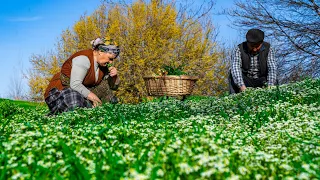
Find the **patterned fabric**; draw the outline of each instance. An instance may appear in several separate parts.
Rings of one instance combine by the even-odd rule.
[[[241,68],[242,67],[241,54],[239,47],[237,46],[233,52],[231,56],[232,65],[231,66],[231,73],[234,81],[237,86],[240,87],[243,85],[245,85],[243,81],[242,73]],[[268,71],[267,81],[269,86],[275,85],[276,81],[276,61],[274,51],[270,46],[270,50],[269,52],[267,61]],[[260,66],[259,65],[255,65],[254,58],[256,56],[252,56],[253,60],[251,60],[251,65],[249,71],[250,72],[251,70],[251,75],[256,77],[255,75],[256,68]],[[256,64],[260,64],[258,63],[256,62]]]
[[[48,106],[50,111],[49,115],[52,115],[72,110],[76,108],[77,107],[91,108],[93,106],[92,105],[89,100],[88,100],[81,95],[81,94],[76,91],[71,89],[72,88],[67,88],[60,91],[56,88],[53,88],[53,89],[49,91],[49,95],[48,96],[45,100]]]
[[[112,53],[116,55],[116,57],[118,57],[120,53],[120,50],[118,45],[113,39],[107,38],[96,38],[96,39],[91,41],[92,49],[94,50],[98,50],[102,52],[107,52]]]
[[[258,78],[256,79],[250,78],[243,74],[242,73],[243,80],[246,87],[251,87],[255,88],[260,87],[265,87],[265,84],[267,80],[265,77]],[[228,78],[229,86],[229,93],[231,94],[238,93],[240,92],[240,88],[236,85],[230,73]]]
[[[270,49],[267,62],[268,70],[268,76],[267,78],[268,86],[272,86],[276,84],[277,82],[277,76],[276,72],[277,70],[277,66],[275,57],[275,53],[273,49],[271,47]]]
[[[68,86],[66,87],[69,87],[60,91],[56,88],[54,88],[50,91],[48,96],[45,100],[48,106],[50,111],[49,115],[52,115],[72,110],[76,108],[76,107],[85,108],[90,108],[92,107],[92,103],[86,98],[78,92],[72,89]],[[112,77],[102,80],[101,83],[97,86],[89,88],[88,89],[99,97],[100,100],[104,103],[108,102],[113,103],[113,104],[118,103],[118,99],[114,95],[112,90],[114,90],[118,88],[118,84],[114,85],[116,84],[112,81]],[[61,74],[60,79],[61,77],[62,84],[66,84],[67,85],[70,80],[67,76]],[[115,86],[110,86],[110,84],[112,84]]]
[[[237,86],[240,87],[244,85],[244,84],[242,76],[241,65],[242,67],[241,55],[240,48],[237,46],[231,55],[231,73],[234,81]]]
[[[104,79],[99,85],[95,87],[89,88],[88,89],[95,94],[96,94],[97,97],[104,103],[108,102],[112,102],[111,100],[114,96],[112,89],[110,87],[109,83],[107,79]]]
[[[103,102],[110,102],[110,100],[114,95],[112,90],[117,90],[119,85],[119,78],[116,78],[116,82],[113,82],[113,78],[109,76],[106,76],[101,82],[99,85],[89,88],[88,89],[92,92]],[[69,89],[70,79],[71,78],[69,78],[63,74],[61,74],[60,79],[61,77],[62,84],[68,87]]]
[[[91,41],[90,44],[91,44],[93,49],[94,49],[99,45],[107,45],[105,46],[111,45],[118,46],[117,41],[116,43],[113,39],[109,38],[96,38],[96,39]]]
[[[258,55],[254,55],[256,56],[250,56],[251,62],[250,67],[248,71],[248,77],[255,79],[258,79],[259,77],[259,66],[258,59]]]
[[[60,78],[61,82],[64,87],[70,88],[70,78],[63,74],[60,74]]]

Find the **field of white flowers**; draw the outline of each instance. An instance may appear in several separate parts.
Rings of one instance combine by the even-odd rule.
[[[115,105],[107,104],[94,109],[80,109],[50,117],[45,116],[48,112],[47,108],[27,109],[18,108],[13,104],[5,102],[0,102],[0,179],[191,179],[320,179],[320,80],[309,80],[294,84],[284,85],[270,89],[249,90],[242,94],[217,98],[212,97],[202,98],[190,98],[185,101],[171,99],[158,102],[151,102],[134,105],[119,104]]]

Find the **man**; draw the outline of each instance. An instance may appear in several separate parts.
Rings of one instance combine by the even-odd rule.
[[[229,78],[229,88],[230,94],[238,93],[246,90],[247,87],[251,87],[255,88],[260,87],[271,86],[275,85],[276,81],[276,61],[274,51],[270,46],[270,44],[264,41],[264,32],[258,29],[250,29],[246,35],[246,41],[238,45],[234,50],[231,56],[231,68]]]

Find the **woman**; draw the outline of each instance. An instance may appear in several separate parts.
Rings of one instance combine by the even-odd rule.
[[[71,110],[77,107],[95,107],[100,105],[104,102],[118,103],[118,101],[111,90],[117,90],[119,83],[119,79],[117,75],[117,69],[111,65],[114,59],[118,57],[120,50],[118,46],[111,40],[97,38],[91,42],[92,46],[92,49],[84,50],[74,53],[62,66],[61,71],[53,76],[44,94],[45,101],[50,109],[50,114],[55,114]]]

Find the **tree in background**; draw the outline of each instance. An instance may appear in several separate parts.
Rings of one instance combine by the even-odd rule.
[[[20,73],[14,73],[14,74],[10,79],[9,90],[8,94],[8,98],[16,100],[20,100],[27,99],[23,86],[23,75]],[[23,65],[19,63],[19,67],[20,66],[17,70],[15,66],[13,72],[19,72],[19,70],[23,69]]]
[[[43,95],[53,75],[60,71],[60,68],[66,59],[74,53],[79,50],[91,48],[89,41],[97,37],[103,36],[106,29],[106,25],[107,23],[105,13],[105,6],[101,5],[91,16],[82,16],[78,22],[76,22],[72,29],[63,31],[59,40],[56,45],[56,51],[51,51],[46,53],[42,55],[34,55],[30,58],[30,62],[32,67],[27,73],[27,77],[30,89],[30,95],[31,99],[38,101],[43,100]]]
[[[62,37],[58,44],[58,52],[56,56],[57,62],[55,67],[61,66],[61,62],[68,58],[72,53],[82,49],[90,48],[89,42],[96,37],[113,37],[117,41],[121,48],[121,54],[119,59],[113,62],[119,71],[119,75],[122,81],[118,95],[123,102],[130,102],[135,103],[141,101],[143,97],[147,97],[143,76],[155,74],[160,74],[163,65],[169,65],[174,67],[183,66],[185,71],[190,75],[195,75],[200,77],[194,92],[200,95],[216,95],[222,93],[226,88],[226,81],[227,66],[224,61],[216,43],[214,29],[208,13],[211,8],[204,12],[198,11],[194,14],[188,14],[188,9],[181,6],[178,12],[175,3],[156,0],[149,2],[141,1],[137,1],[131,4],[125,4],[115,3],[107,7],[103,5],[94,13],[90,16],[83,16],[74,26],[72,30],[67,30],[63,32]],[[39,66],[47,66],[46,73],[50,74],[56,72],[49,72],[49,65],[33,62],[34,70]],[[51,76],[39,72],[43,81],[47,83]],[[33,91],[39,95],[44,92],[45,88],[41,87],[42,91]],[[34,74],[35,81],[38,76]]]
[[[43,95],[46,88],[50,79],[52,78],[53,74],[54,74],[60,70],[61,60],[59,60],[54,52],[47,52],[46,54],[42,55],[33,55],[30,59],[30,63],[31,63],[33,67],[27,71],[25,76],[28,80],[28,84],[30,89],[30,99],[34,100],[35,101],[42,101],[43,99]]]
[[[236,3],[236,7],[228,12],[228,14],[235,18],[234,25],[243,30],[247,30],[251,28],[260,28],[265,31],[267,36],[271,37],[275,41],[271,43],[276,46],[279,62],[280,77],[282,82],[286,82],[289,80],[297,80],[302,77],[319,77],[320,69],[320,24],[320,5],[319,1],[311,0],[238,0]]]
[[[155,74],[159,74],[163,65],[169,65],[175,67],[183,66],[187,74],[199,76],[199,80],[195,89],[194,93],[201,95],[206,95],[219,94],[222,90],[215,85],[220,77],[224,77],[227,71],[216,74],[216,69],[223,69],[223,64],[219,62],[220,53],[216,51],[214,28],[210,20],[206,12],[196,15],[188,16],[186,9],[181,8],[178,13],[173,3],[166,3],[159,1],[151,1],[151,3],[146,3],[142,1],[138,1],[129,6],[116,6],[108,12],[109,24],[108,33],[118,41],[123,51],[120,60],[116,62],[120,75],[124,80],[120,89],[120,97],[124,97],[131,102],[139,101],[143,97],[147,96],[144,83],[143,76]],[[218,83],[222,84],[224,81],[222,80]]]

